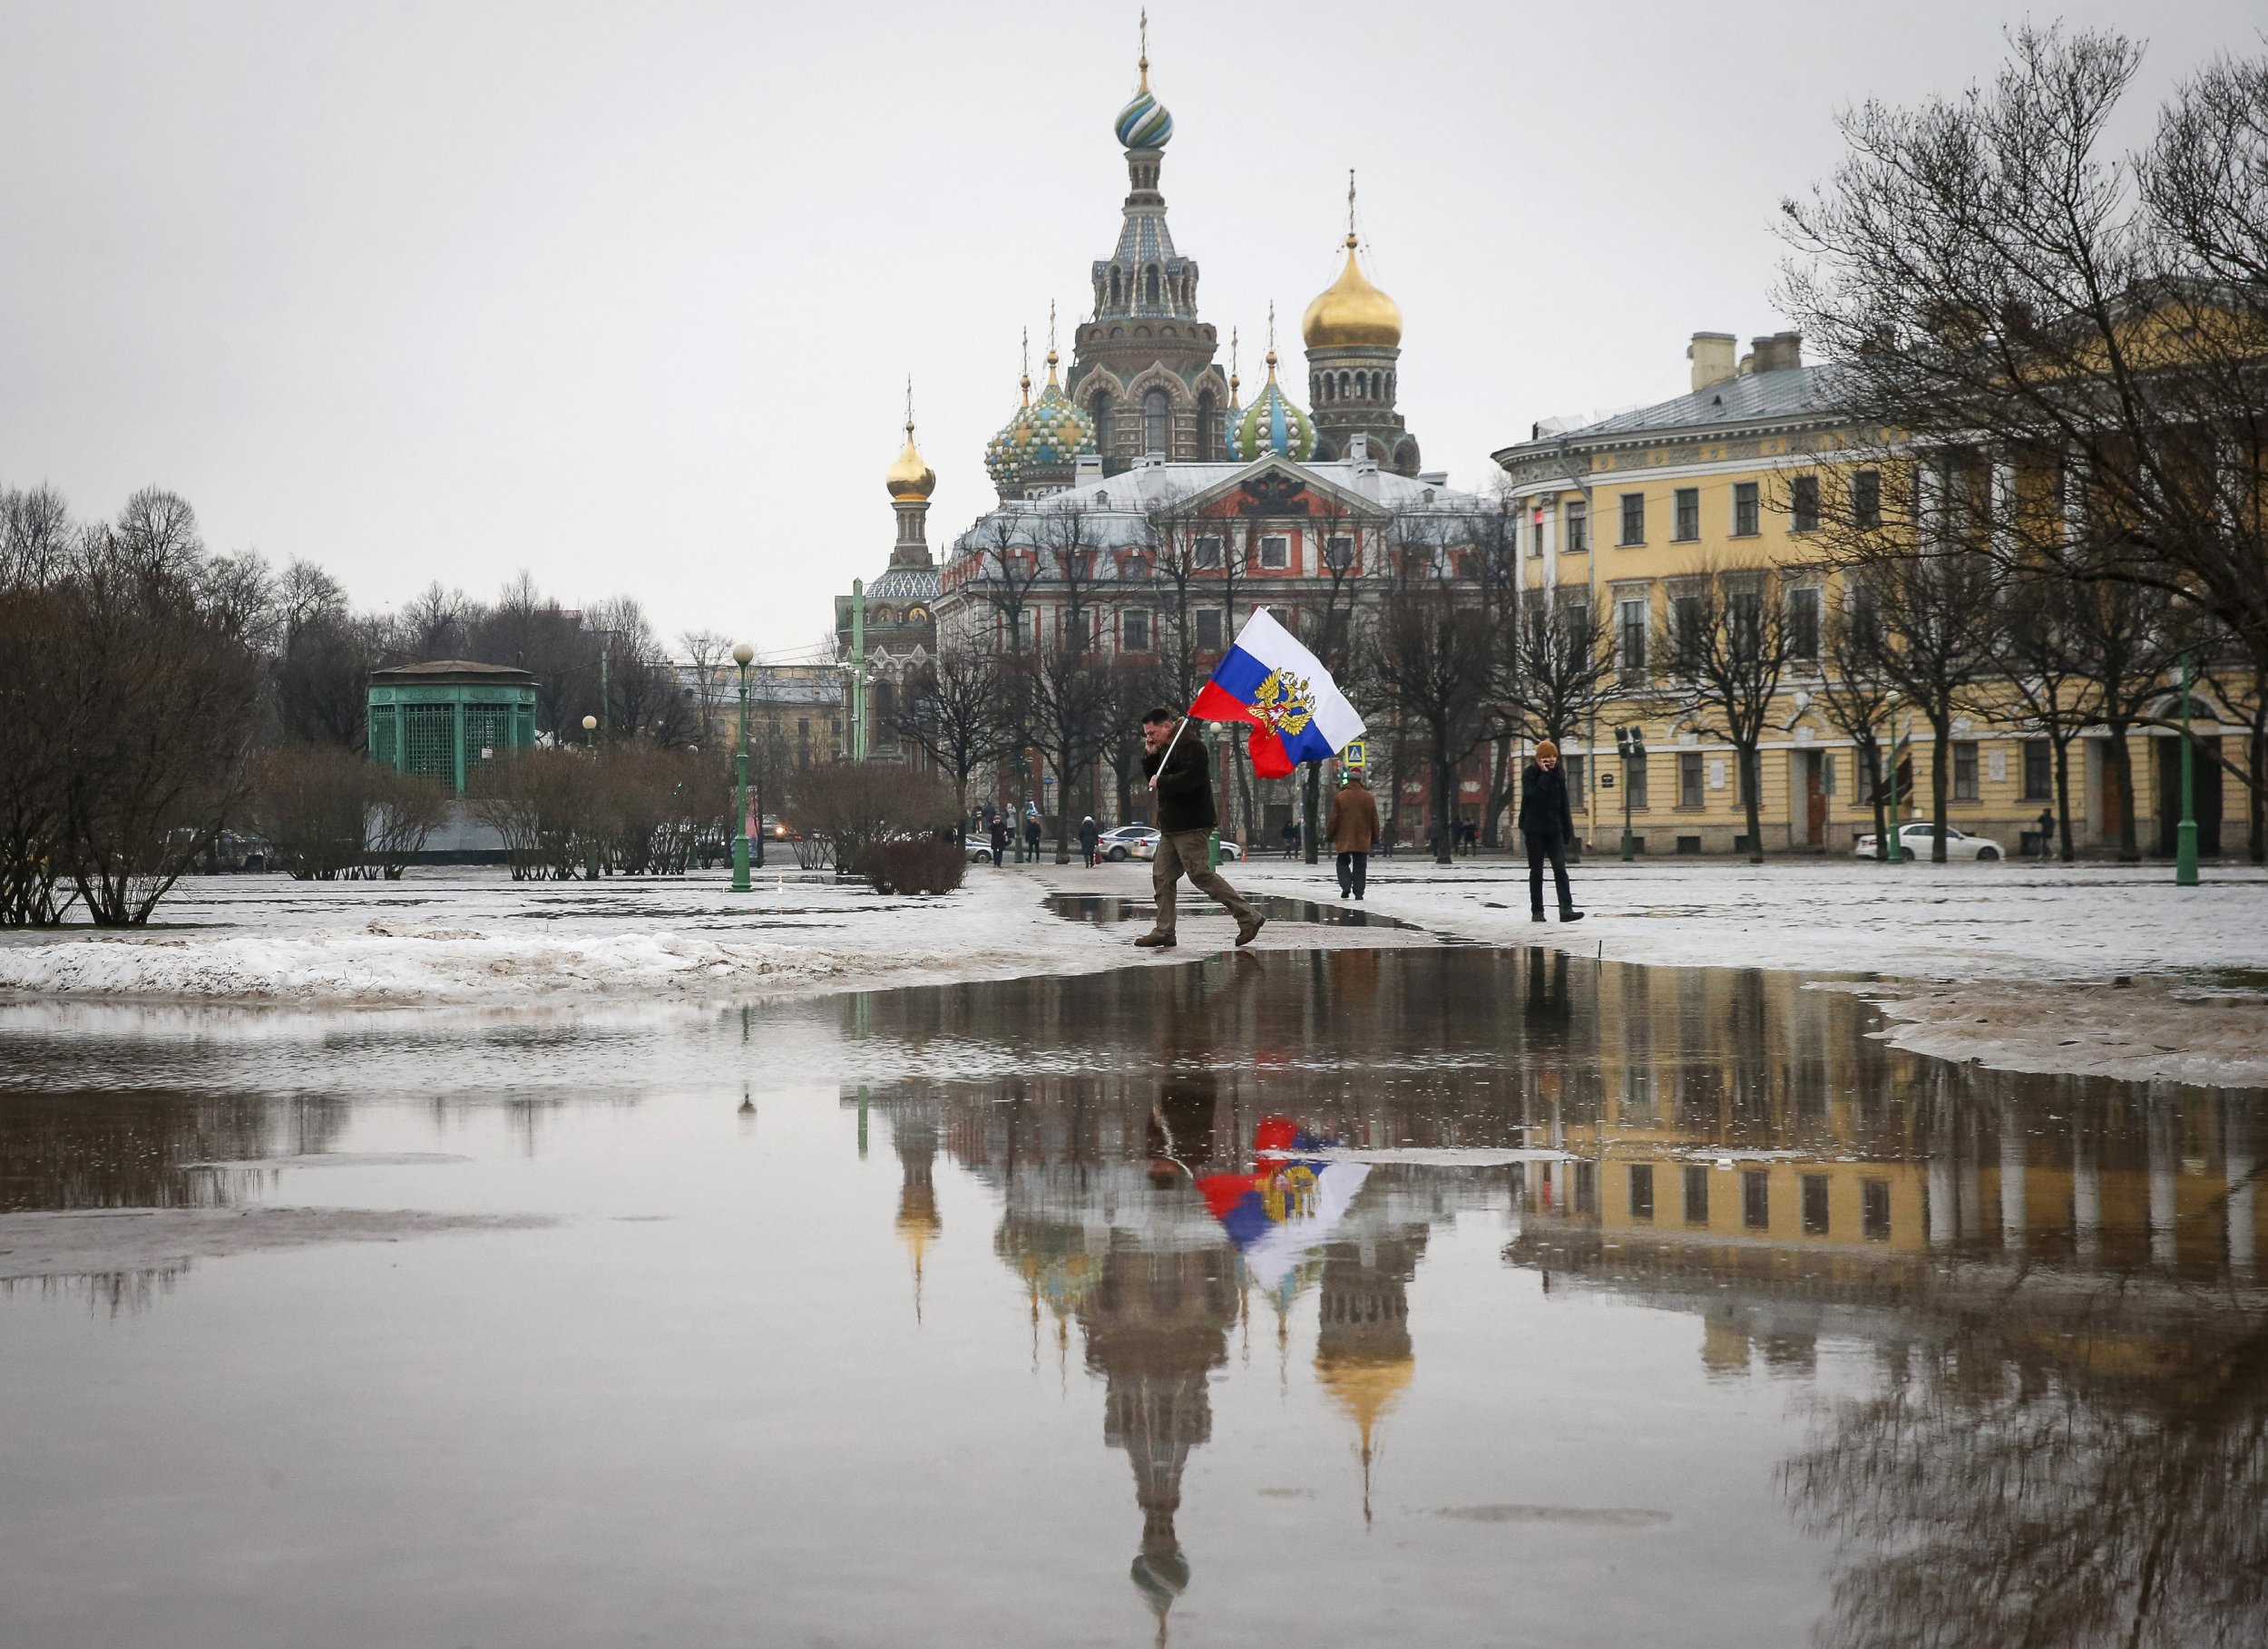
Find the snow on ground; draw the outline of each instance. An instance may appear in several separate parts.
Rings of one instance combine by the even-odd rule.
[[[1841,979],[1882,1004],[1897,1046],[1997,1068],[2235,1085],[2268,1084],[2268,873],[2253,867],[2208,866],[2201,887],[2175,888],[2170,865],[1879,864],[1853,860],[1766,864],[1589,861],[1570,870],[1582,922],[1535,923],[1529,916],[1525,869],[1501,859],[1460,859],[1444,870],[1420,857],[1374,858],[1366,906],[1456,936],[1494,943],[1540,944],[1625,962],[1767,968]],[[1331,867],[1256,860],[1237,881],[1253,891],[1335,899]]]
[[[1062,922],[1043,909],[1034,883],[974,876],[962,893],[934,898],[885,898],[827,876],[773,872],[739,896],[719,877],[568,883],[514,883],[499,872],[435,871],[389,883],[298,883],[279,876],[187,879],[160,910],[161,925],[141,933],[10,934],[0,944],[0,999],[99,998],[370,1006],[532,1004],[572,998],[711,1000],[1106,967],[1121,959],[1099,929]]]
[[[1081,971],[1180,960],[1227,945],[1232,927],[1208,899],[1184,889],[1181,949],[1159,954],[1129,948],[1148,920],[1149,867],[973,866],[963,891],[938,898],[885,898],[820,873],[762,873],[753,893],[733,895],[723,878],[515,884],[499,871],[436,869],[389,883],[297,883],[279,876],[186,879],[146,933],[0,934],[0,1000],[13,1020],[95,1001],[152,1003],[194,1016],[233,1006],[603,1013],[885,986]],[[1366,912],[1416,926],[1362,929],[1276,917],[1258,942],[1266,949],[1472,942],[1549,946],[1621,961],[1792,970],[1849,986],[1882,1001],[1899,1045],[2009,1068],[2199,1081],[2268,1083],[2268,873],[2211,866],[2200,889],[2174,888],[2169,866],[1879,865],[1853,861],[1585,863],[1573,870],[1582,923],[1530,922],[1523,868],[1501,858],[1461,859],[1446,869],[1404,855],[1374,858]],[[1266,858],[1227,869],[1246,891],[1337,906],[1332,868]],[[1063,920],[1043,903],[1058,890],[1132,901],[1101,922]]]
[[[2146,974],[2203,975],[2231,969],[2268,971],[2268,872],[2214,866],[2198,889],[2175,888],[2170,865],[2038,867],[2010,864],[1883,866],[1860,861],[1773,862],[1760,867],[1718,861],[1623,864],[1595,859],[1570,869],[1581,923],[1531,922],[1525,868],[1498,858],[1461,859],[1442,870],[1425,859],[1373,857],[1367,907],[1472,939],[1501,943],[1544,944],[1612,961],[1886,975],[1925,980],[1998,979],[2082,981]],[[1256,891],[1336,899],[1332,867],[1257,859],[1236,880]]]

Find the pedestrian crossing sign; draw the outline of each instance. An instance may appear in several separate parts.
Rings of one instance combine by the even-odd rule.
[[[1350,769],[1358,770],[1366,767],[1366,742],[1360,738],[1348,741],[1341,753],[1340,759],[1343,766]]]

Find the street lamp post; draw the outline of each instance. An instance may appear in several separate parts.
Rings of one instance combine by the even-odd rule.
[[[594,751],[594,737],[599,720],[595,715],[587,714],[582,719],[582,725],[586,735],[586,752],[590,753]]]
[[[1888,815],[1888,837],[1883,856],[1890,864],[1896,865],[1903,862],[1900,831],[1900,785],[1898,759],[1899,745],[1897,707],[1899,695],[1893,690],[1887,698],[1890,713],[1890,748],[1888,760],[1890,794]]]
[[[734,648],[732,655],[737,667],[739,717],[733,845],[733,892],[750,891],[748,806],[748,669],[755,653],[746,642]]]
[[[2199,884],[2198,843],[2194,801],[2194,742],[2191,727],[2191,700],[2194,679],[2194,655],[2185,655],[2182,674],[2181,813],[2176,839],[2176,885],[2195,886]]]
[[[1640,726],[1635,725],[1616,727],[1616,738],[1622,766],[1623,821],[1620,857],[1625,864],[1634,862],[1635,847],[1632,827],[1633,801],[1631,774],[1634,764],[1643,763],[1647,756]]]

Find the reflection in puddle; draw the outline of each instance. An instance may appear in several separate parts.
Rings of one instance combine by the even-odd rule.
[[[1270,894],[1250,894],[1246,899],[1268,920],[1292,922],[1419,931],[1417,924],[1389,917],[1352,903],[1328,903]],[[1069,920],[1104,925],[1137,920],[1152,921],[1157,912],[1154,901],[1111,895],[1058,893],[1048,896],[1046,905],[1052,913]]]
[[[286,1622],[361,1587],[334,1641],[620,1641],[665,1617],[679,1639],[727,1639],[758,1617],[777,1642],[1257,1642],[1284,1627],[1278,1575],[1328,1576],[1333,1605],[1302,1620],[1305,1643],[1496,1643],[1511,1612],[1546,1614],[1587,1574],[1596,1636],[1734,1646],[1818,1635],[1834,1644],[2253,1643],[2268,1638],[2261,1508],[2268,1495],[2268,1300],[2255,1205],[2268,1122],[2257,1094],[1985,1072],[1887,1049],[1864,1002],[1780,975],[1618,967],[1544,953],[1429,946],[1230,956],[1101,974],[867,993],[716,1017],[510,1033],[378,1029],[320,1059],[335,1090],[291,1099],[308,1055],[258,1038],[141,1049],[152,1070],[194,1060],[199,1092],[0,1093],[0,1211],[257,1207],[267,1194],[521,1216],[523,1231],[197,1262],[209,1283],[160,1264],[88,1271],[137,1331],[41,1310],[48,1278],[0,1298],[13,1491],[0,1509],[0,1636],[41,1642],[164,1643],[171,1614],[133,1616],[135,1562],[225,1625],[209,1641],[270,1644],[229,1587],[247,1551],[292,1550],[269,1582]],[[494,1577],[435,1626],[371,1579],[444,1566]],[[131,1557],[95,1534],[161,1484],[179,1512],[136,1527]],[[68,1068],[76,1043],[16,1037],[0,1069]],[[303,1388],[356,1423],[284,1419]],[[212,1460],[274,1460],[292,1496]],[[175,1417],[103,1444],[126,1415]],[[389,1086],[427,1071],[428,1104]]]

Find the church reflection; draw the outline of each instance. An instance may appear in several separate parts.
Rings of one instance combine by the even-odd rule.
[[[2177,1641],[2200,1620],[2257,1619],[2268,1342],[2255,1202],[2265,1113],[2254,1095],[1991,1073],[1887,1049],[1862,1000],[1772,974],[1614,968],[1548,954],[1444,950],[1240,958],[1075,979],[875,995],[856,1009],[865,1032],[919,1048],[983,1048],[982,1065],[1027,1074],[875,1089],[904,1165],[900,1216],[936,1238],[933,1152],[982,1183],[1000,1210],[992,1248],[1020,1282],[1037,1350],[1043,1330],[1101,1386],[1103,1444],[1127,1455],[1140,1523],[1129,1575],[1162,1633],[1194,1570],[1176,1527],[1191,1455],[1213,1440],[1213,1389],[1251,1327],[1315,1311],[1312,1374],[1360,1461],[1365,1518],[1383,1428],[1422,1388],[1409,1300],[1431,1242],[1460,1218],[1481,1214],[1511,1229],[1503,1257],[1556,1295],[1607,1295],[1696,1318],[1698,1367],[1712,1379],[1809,1378],[1826,1342],[1872,1359],[1878,1393],[1825,1412],[1811,1449],[1782,1468],[1794,1514],[1843,1544],[1832,1641],[1867,1645],[1922,1641],[1929,1619],[1960,1618],[1960,1642],[2019,1641],[1989,1619],[1988,1575],[2025,1569],[2018,1527],[2056,1526],[2068,1542],[2031,1553],[2025,1581],[2053,1605],[2076,1584],[2050,1560],[2119,1510],[2131,1569],[2087,1606],[2155,1619],[2135,1642]],[[1379,1157],[1334,1218],[1286,1258],[1240,1246],[1217,1190],[1266,1168],[1274,1126]],[[2189,1543],[2189,1556],[2144,1580],[2145,1529]],[[2094,1642],[2074,1602],[2065,1634],[2028,1641]],[[1081,1050],[1081,1073],[1048,1070],[1068,1045]]]

